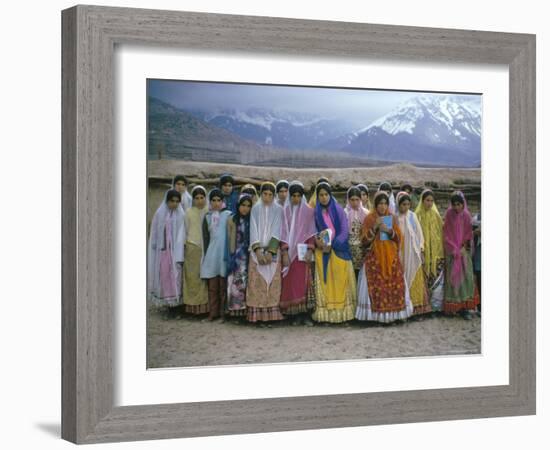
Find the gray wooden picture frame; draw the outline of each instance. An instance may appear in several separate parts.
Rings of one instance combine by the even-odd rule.
[[[370,24],[88,6],[76,6],[62,12],[62,424],[62,438],[77,443],[87,443],[267,432],[535,414],[535,361],[535,45],[535,35]],[[113,164],[116,156],[113,135],[114,70],[113,57],[116,44],[141,44],[192,49],[263,52],[267,55],[312,55],[330,58],[379,58],[416,61],[503,64],[509,68],[510,219],[509,338],[509,384],[497,386],[315,396],[114,407],[113,398],[113,348],[114,279]]]

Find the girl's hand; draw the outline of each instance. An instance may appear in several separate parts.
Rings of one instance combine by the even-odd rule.
[[[323,248],[323,253],[330,253],[331,251],[331,245],[328,245]]]
[[[259,264],[261,265],[265,265],[265,260],[264,258],[263,251],[259,248],[255,250],[255,253]]]
[[[323,239],[317,236],[316,236],[315,240],[316,244],[317,247],[321,249],[324,247],[324,243]]]
[[[308,262],[313,262],[314,258],[314,257],[312,249],[308,249],[305,256],[305,261]]]
[[[284,267],[288,267],[289,265],[289,259],[288,254],[287,252],[283,252],[282,255],[282,266]]]

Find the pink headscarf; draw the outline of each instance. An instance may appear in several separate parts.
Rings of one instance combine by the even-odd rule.
[[[283,213],[283,221],[280,240],[288,244],[289,266],[297,256],[297,244],[306,242],[310,237],[314,236],[317,232],[315,224],[314,211],[307,203],[303,194],[301,203],[295,206],[292,206],[288,196]],[[303,193],[303,185],[298,182],[291,182],[289,188],[289,193],[291,186],[296,185],[300,186]],[[284,267],[283,270],[283,277],[288,273],[289,267]]]
[[[452,194],[461,196],[464,202],[464,209],[461,213],[457,213],[453,210],[451,202],[445,214],[443,230],[445,251],[453,256],[453,263],[450,280],[452,287],[457,288],[464,279],[465,258],[469,258],[469,254],[462,255],[461,250],[465,242],[473,240],[472,223],[472,218],[467,206],[466,200],[462,192],[457,191]]]
[[[360,203],[357,209],[352,208],[348,198],[346,201],[346,206],[344,210],[348,219],[348,223],[351,227],[351,223],[355,220],[359,220],[362,224],[369,211]],[[350,190],[357,186],[352,186],[347,190],[346,198]]]

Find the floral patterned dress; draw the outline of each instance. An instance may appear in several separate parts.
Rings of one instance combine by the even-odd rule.
[[[228,293],[226,311],[229,315],[238,316],[242,316],[246,315],[246,293],[248,282],[248,266],[249,258],[246,233],[246,225],[244,221],[240,221],[239,225],[236,228],[236,238],[235,252],[231,257],[231,263],[227,280],[228,288]]]

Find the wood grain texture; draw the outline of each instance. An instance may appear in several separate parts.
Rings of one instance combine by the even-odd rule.
[[[534,35],[291,19],[84,6],[77,6],[62,12],[63,153],[62,164],[63,217],[62,370],[62,437],[73,442],[88,443],[246,433],[532,414],[535,410],[535,39]],[[142,44],[209,51],[258,52],[278,57],[374,58],[451,63],[507,64],[510,71],[510,237],[510,273],[510,384],[503,386],[232,401],[113,407],[113,346],[114,278],[115,273],[113,211],[115,197],[112,166],[116,159],[113,124],[113,52],[116,44]]]

